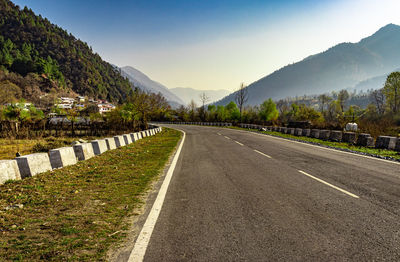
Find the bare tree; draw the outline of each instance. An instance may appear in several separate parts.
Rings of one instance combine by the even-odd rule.
[[[338,97],[337,99],[340,105],[342,112],[344,112],[345,106],[345,105],[347,102],[349,98],[349,94],[348,91],[343,89],[344,90],[339,91]]]
[[[237,105],[239,109],[240,115],[240,122],[242,122],[242,111],[245,103],[247,102],[248,98],[248,93],[247,86],[243,83],[241,83],[239,88],[237,92],[236,93],[235,100]]]
[[[197,106],[193,99],[192,99],[188,106],[189,112],[189,117],[191,121],[195,121],[196,111]]]
[[[200,99],[202,103],[202,119],[204,122],[205,118],[205,104],[210,101],[210,97],[207,96],[205,92],[203,92],[203,93],[199,95]]]
[[[286,99],[279,99],[281,100],[277,101],[276,105],[280,115],[284,115],[286,112],[290,110],[289,101]]]
[[[321,94],[323,95],[319,95],[318,98],[320,102],[320,110],[323,114],[324,112],[325,105],[327,105],[332,99],[331,97],[325,94]]]
[[[385,96],[382,91],[382,89],[378,89],[380,90],[376,90],[372,91],[370,97],[373,102],[377,108],[378,114],[382,115],[385,111]]]

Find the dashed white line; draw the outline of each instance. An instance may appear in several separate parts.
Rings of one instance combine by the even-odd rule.
[[[253,150],[256,152],[268,158],[272,158],[272,157],[268,155],[257,150]]]
[[[236,143],[242,146],[245,146],[243,144],[237,141],[235,141]]]
[[[216,134],[220,135],[222,134],[218,133]]]
[[[355,198],[359,198],[360,197],[356,195],[345,190],[331,184],[323,180],[313,176],[303,171],[299,170],[298,170],[301,174],[305,175],[319,182],[329,186],[333,188],[350,196]]]
[[[223,136],[227,139],[231,139],[229,137],[225,136]]]
[[[141,231],[139,235],[132,251],[129,257],[128,262],[139,262],[143,261],[149,241],[161,210],[168,188],[170,182],[176,165],[185,139],[185,132],[180,130],[184,134],[181,142],[174,157],[169,169],[162,184],[156,199],[149,214]]]
[[[321,146],[310,144],[298,141],[290,140],[284,138],[278,137],[271,135],[252,132],[241,130],[237,130],[235,131],[239,132],[261,136],[265,138],[270,138],[285,141],[291,143],[295,143],[305,145],[303,146],[315,147],[322,150],[334,151],[335,152],[345,154],[349,154],[354,156],[366,158],[378,161],[382,161],[391,164],[400,165],[400,162],[378,158],[370,156],[358,154],[351,152],[342,151],[337,149],[323,147]]]

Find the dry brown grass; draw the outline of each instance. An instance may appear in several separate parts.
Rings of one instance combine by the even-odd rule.
[[[132,215],[141,203],[142,195],[164,167],[180,138],[181,132],[165,128],[162,133],[143,139],[124,147],[109,151],[86,161],[82,161],[75,165],[38,175],[32,178],[7,183],[0,187],[0,261],[106,261],[106,253],[110,246],[122,241],[129,226],[124,218]],[[12,208],[22,204],[22,208]]]
[[[16,157],[16,153],[18,152],[22,155],[25,155],[37,152],[45,152],[51,149],[67,146],[71,145],[72,142],[80,139],[89,140],[97,139],[99,137],[63,137],[59,138],[49,137],[48,138],[36,139],[0,139],[0,159],[12,159]]]

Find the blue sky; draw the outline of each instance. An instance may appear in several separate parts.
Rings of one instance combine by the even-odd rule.
[[[369,35],[388,23],[400,24],[400,16],[396,13],[400,8],[399,0],[284,0],[280,1],[256,0],[164,0],[122,1],[100,0],[13,0],[22,7],[26,5],[36,13],[45,17],[87,43],[108,62],[121,66],[130,65],[170,88],[177,87],[190,87],[198,89],[237,89],[242,81],[249,84],[287,64],[298,61],[309,55],[323,51],[340,42],[356,42]]]

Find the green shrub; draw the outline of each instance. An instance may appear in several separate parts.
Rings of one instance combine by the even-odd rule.
[[[48,141],[43,142],[39,142],[34,145],[32,150],[34,151],[32,152],[47,152],[52,149],[63,147],[66,145],[64,141],[58,140],[53,140],[55,141],[47,142]]]

